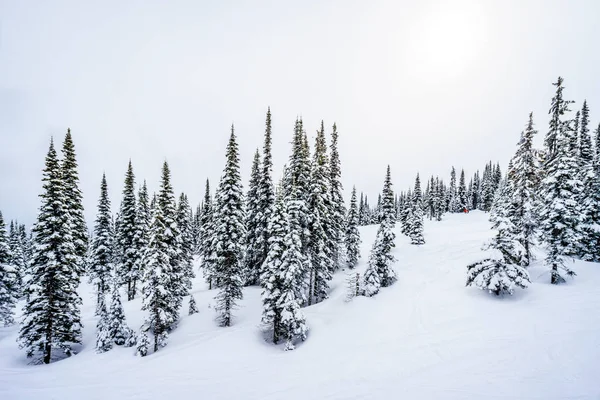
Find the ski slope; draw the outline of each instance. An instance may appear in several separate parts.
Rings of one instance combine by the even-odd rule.
[[[88,285],[82,285],[84,334],[84,345],[78,355],[50,365],[30,366],[16,343],[18,326],[0,329],[0,400],[41,399],[72,400],[91,399],[212,399],[303,400],[314,399],[600,399],[600,264],[578,262],[573,267],[579,276],[562,286],[550,286],[548,273],[538,262],[530,268],[533,283],[528,290],[516,292],[515,296],[497,299],[477,289],[465,287],[466,265],[482,257],[481,244],[491,236],[486,213],[473,212],[469,214],[446,215],[443,222],[425,222],[426,246],[410,246],[408,239],[397,232],[396,269],[400,281],[371,298],[358,298],[346,303],[345,272],[338,273],[333,280],[330,299],[304,310],[310,327],[309,338],[290,353],[265,342],[258,328],[261,314],[260,288],[246,288],[234,326],[227,328],[216,327],[212,305],[215,291],[208,291],[201,278],[196,279],[193,291],[201,313],[187,317],[187,300],[179,327],[171,334],[167,347],[144,358],[136,357],[132,348],[116,348],[102,355],[94,352],[95,336],[94,297]],[[363,242],[360,271],[364,270],[377,226],[360,228]],[[137,330],[143,319],[139,299],[124,304],[129,325]]]

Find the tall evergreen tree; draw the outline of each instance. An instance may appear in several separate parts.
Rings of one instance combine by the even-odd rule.
[[[81,270],[78,250],[86,243],[79,237],[74,237],[75,215],[72,197],[70,203],[65,201],[66,196],[74,196],[72,157],[61,167],[52,141],[51,141],[43,174],[43,183],[42,203],[36,225],[34,226],[35,252],[32,262],[30,286],[27,288],[28,300],[23,310],[23,319],[19,335],[20,348],[25,348],[28,358],[41,354],[35,361],[49,364],[55,351],[59,350],[69,357],[73,353],[72,345],[81,343],[81,328],[80,311],[81,299],[77,292]],[[69,179],[64,179],[65,169],[70,171]],[[65,180],[70,189],[65,191]]]
[[[8,326],[14,324],[14,310],[17,299],[17,292],[15,287],[13,287],[13,268],[10,264],[11,256],[4,219],[0,211],[0,326]]]
[[[104,293],[100,293],[98,297],[97,311],[97,315],[99,316],[96,327],[96,353],[103,353],[112,349],[113,343],[110,332],[110,320],[105,301]]]
[[[271,235],[269,229],[269,224],[275,203],[275,194],[272,176],[272,137],[271,115],[270,108],[268,108],[266,119],[266,123],[263,148],[263,154],[262,169],[260,174],[258,194],[259,202],[259,208],[261,211],[261,216],[259,224],[260,240],[261,245],[260,254],[260,261],[259,266],[262,266],[267,257],[269,250],[269,239]]]
[[[157,198],[157,205],[161,210],[161,215],[163,219],[163,231],[161,235],[169,264],[168,283],[168,290],[173,297],[169,310],[170,314],[169,319],[174,322],[178,320],[179,316],[179,311],[183,302],[183,297],[187,295],[188,291],[186,283],[186,268],[181,262],[181,248],[180,244],[181,234],[177,221],[177,211],[174,190],[171,183],[171,174],[167,161],[163,163],[160,188]]]
[[[464,169],[461,171],[458,188],[457,192],[458,208],[460,212],[466,208],[467,208],[467,190],[465,180],[465,176]]]
[[[193,248],[192,213],[187,196],[183,193],[181,193],[178,204],[176,221],[179,233],[179,237],[178,241],[179,245],[179,264],[181,271],[182,296],[187,296],[192,287],[192,280],[195,276],[193,268]]]
[[[419,174],[418,173],[415,182],[415,187],[413,193],[413,197],[410,205],[410,209],[407,223],[408,227],[408,231],[407,233],[411,240],[411,244],[418,245],[425,244],[423,233],[423,212],[420,203],[421,191]]]
[[[349,269],[353,269],[357,264],[360,257],[360,245],[361,241],[358,226],[359,219],[358,214],[356,192],[356,188],[353,187],[348,214],[346,222],[346,227],[345,238],[347,259],[346,264]]]
[[[126,286],[127,290],[127,298],[129,301],[134,299],[137,291],[136,285],[138,274],[136,267],[137,253],[135,243],[137,230],[136,223],[136,216],[137,208],[135,192],[135,178],[131,161],[129,161],[128,168],[125,177],[122,202],[121,202],[119,215],[120,215],[118,230],[116,233],[117,236],[119,265],[117,269],[117,273],[120,283]]]
[[[540,181],[540,172],[537,164],[532,142],[534,137],[537,132],[534,128],[533,117],[531,112],[528,123],[525,130],[522,134],[519,142],[517,151],[511,161],[512,165],[507,178],[513,191],[511,200],[514,204],[514,212],[511,217],[511,221],[517,232],[516,237],[524,251],[522,266],[528,266],[533,259],[532,250],[534,243],[535,231],[538,225],[536,211],[536,206],[538,203],[538,193]]]
[[[97,313],[102,312],[102,307],[106,307],[104,300],[112,280],[113,262],[113,240],[114,234],[112,230],[111,217],[110,202],[105,174],[103,174],[98,205],[98,212],[96,218],[93,237],[90,248],[90,259],[88,262],[88,270],[93,283],[95,284],[97,293]]]
[[[10,258],[9,263],[11,266],[12,273],[10,274],[11,278],[10,285],[14,290],[17,298],[21,297],[23,286],[23,279],[22,277],[26,270],[25,257],[19,231],[19,223],[11,221],[10,225],[8,242],[10,251]]]
[[[136,230],[134,242],[135,252],[135,261],[131,276],[133,282],[133,286],[137,289],[141,284],[144,274],[145,264],[144,262],[145,252],[149,242],[150,234],[150,229],[152,222],[152,214],[150,206],[146,182],[145,180],[138,193],[137,207],[135,225]]]
[[[213,242],[214,232],[212,221],[213,209],[212,204],[212,200],[210,192],[210,184],[208,178],[206,182],[204,199],[202,205],[202,212],[200,220],[200,236],[201,256],[202,260],[201,265],[203,269],[203,274],[209,285],[209,289],[212,289],[213,283],[216,283],[216,279],[212,261]]]
[[[246,235],[245,242],[247,246],[245,256],[245,285],[254,285],[259,282],[260,274],[260,267],[264,261],[263,256],[263,235],[261,223],[262,217],[261,203],[259,197],[261,164],[259,152],[257,148],[254,158],[252,166],[248,192],[246,198],[246,219],[245,223],[246,229]]]
[[[391,228],[395,227],[395,222],[394,197],[394,193],[392,189],[391,172],[390,167],[388,164],[384,183],[383,190],[381,194],[381,221],[386,221]]]
[[[582,227],[583,239],[580,245],[580,255],[582,259],[589,261],[596,261],[600,260],[600,252],[599,248],[600,240],[600,232],[597,228],[600,224],[600,170],[594,156],[591,138],[588,127],[589,123],[589,111],[586,100],[584,101],[581,113],[581,120],[580,129],[578,133],[578,157],[579,177],[583,186],[578,201],[581,207],[583,219]]]
[[[311,275],[309,296],[308,300],[309,304],[317,303],[328,297],[329,282],[332,278],[333,269],[332,254],[332,237],[328,228],[331,222],[329,189],[328,185],[329,175],[323,122],[316,138],[310,185],[310,196],[308,205],[309,213],[309,235],[308,252],[311,265],[310,270]]]
[[[459,211],[459,202],[457,193],[456,182],[456,171],[453,165],[451,170],[451,174],[450,183],[449,189],[447,193],[447,203],[448,211],[452,213]]]
[[[330,176],[329,186],[330,190],[331,214],[331,227],[330,231],[332,236],[332,259],[335,269],[339,268],[342,262],[344,239],[344,232],[345,228],[344,224],[346,216],[346,210],[342,193],[343,187],[341,181],[341,165],[338,148],[338,134],[335,122],[332,129],[332,135],[330,149],[330,160],[329,164]]]
[[[565,281],[559,272],[563,269],[569,277],[576,274],[565,265],[563,255],[573,255],[576,251],[575,247],[582,239],[579,229],[580,212],[576,201],[581,189],[581,182],[575,178],[577,167],[576,155],[571,153],[573,136],[571,121],[563,118],[564,114],[569,111],[568,106],[571,102],[562,99],[562,77],[556,82],[557,90],[556,94],[552,101],[550,130],[546,137],[546,153],[544,163],[544,178],[542,182],[542,207],[540,207],[540,216],[542,235],[544,241],[548,249],[546,263],[551,270],[551,284],[557,284]]]
[[[145,340],[143,336],[150,330],[154,335],[154,352],[160,348],[166,346],[168,337],[168,331],[175,322],[176,316],[174,309],[175,295],[172,290],[173,270],[172,272],[170,243],[167,237],[168,231],[168,224],[163,214],[163,210],[155,196],[152,209],[153,214],[149,241],[144,260],[146,266],[144,273],[142,284],[143,301],[142,310],[147,311],[145,321],[141,329],[140,340],[142,344]]]
[[[238,300],[242,299],[242,282],[243,242],[245,237],[243,196],[239,165],[238,147],[233,125],[232,125],[230,138],[227,147],[225,168],[220,182],[215,201],[214,218],[215,240],[217,244],[215,252],[215,269],[220,285],[219,292],[216,298],[217,302],[218,319],[220,326],[230,326],[232,322],[232,312]]]
[[[88,239],[88,233],[84,216],[83,197],[79,187],[79,181],[75,149],[70,130],[68,128],[63,144],[62,152],[63,156],[61,167],[61,172],[63,184],[64,198],[64,209],[68,216],[72,239],[75,247],[76,265],[78,268],[79,277],[82,275],[85,269],[85,258],[87,253]]]

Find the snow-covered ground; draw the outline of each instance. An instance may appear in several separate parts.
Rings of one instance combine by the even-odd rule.
[[[134,357],[132,348],[117,348],[100,355],[94,352],[95,326],[93,296],[88,285],[83,286],[84,347],[78,355],[50,365],[30,366],[16,344],[17,326],[0,329],[0,400],[37,399],[77,400],[90,399],[258,399],[262,400],[329,399],[600,399],[600,265],[578,261],[573,267],[579,276],[562,286],[550,286],[548,273],[537,262],[530,270],[533,283],[529,289],[501,299],[494,298],[479,290],[465,287],[466,265],[482,257],[481,244],[491,236],[486,214],[474,212],[467,215],[447,215],[442,223],[427,222],[425,228],[427,245],[414,247],[398,232],[396,249],[398,282],[372,298],[358,298],[346,303],[345,272],[338,273],[333,281],[330,299],[304,310],[311,329],[307,340],[290,353],[265,342],[258,328],[261,312],[260,289],[247,287],[233,327],[218,328],[214,321],[215,312],[209,307],[215,294],[198,277],[193,291],[200,309],[200,314],[182,317],[179,327],[172,334],[167,347],[145,358]],[[363,241],[360,271],[364,270],[376,226],[360,228]],[[141,322],[140,300],[124,303],[128,322],[136,331]]]

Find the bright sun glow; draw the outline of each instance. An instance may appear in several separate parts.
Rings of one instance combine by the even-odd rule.
[[[412,64],[410,69],[421,76],[435,76],[442,79],[456,78],[461,76],[468,71],[477,60],[484,44],[486,31],[485,26],[484,13],[477,7],[458,7],[448,4],[442,4],[426,13],[422,18],[416,21],[412,28],[413,35],[409,38],[409,53],[410,59],[406,62]]]

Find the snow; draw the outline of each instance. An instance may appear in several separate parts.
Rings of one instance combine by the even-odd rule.
[[[183,311],[179,327],[169,335],[169,345],[144,358],[134,356],[135,348],[116,347],[107,353],[96,354],[94,350],[96,321],[93,288],[82,283],[84,344],[80,354],[50,365],[30,366],[16,343],[18,327],[0,328],[0,400],[40,399],[64,400],[97,399],[258,399],[262,400],[331,399],[598,399],[600,395],[598,376],[600,369],[600,267],[595,263],[577,262],[572,266],[578,276],[561,286],[550,285],[548,271],[540,265],[545,255],[537,249],[537,261],[529,270],[532,281],[530,288],[499,299],[475,288],[465,288],[466,265],[486,257],[480,246],[492,236],[486,214],[474,211],[468,214],[445,215],[442,222],[425,221],[426,245],[414,246],[396,229],[395,267],[399,280],[372,298],[359,297],[346,302],[346,271],[335,274],[329,299],[303,310],[310,329],[307,340],[291,351],[283,352],[284,344],[274,346],[266,342],[259,330],[261,315],[260,287],[246,288],[232,328],[220,328],[215,321],[214,302],[215,291],[208,291],[201,278],[195,278],[193,291],[200,313],[189,316]],[[361,258],[357,271],[364,271],[377,226],[360,227],[362,237]],[[143,319],[140,298],[123,304],[129,326],[137,330]]]

